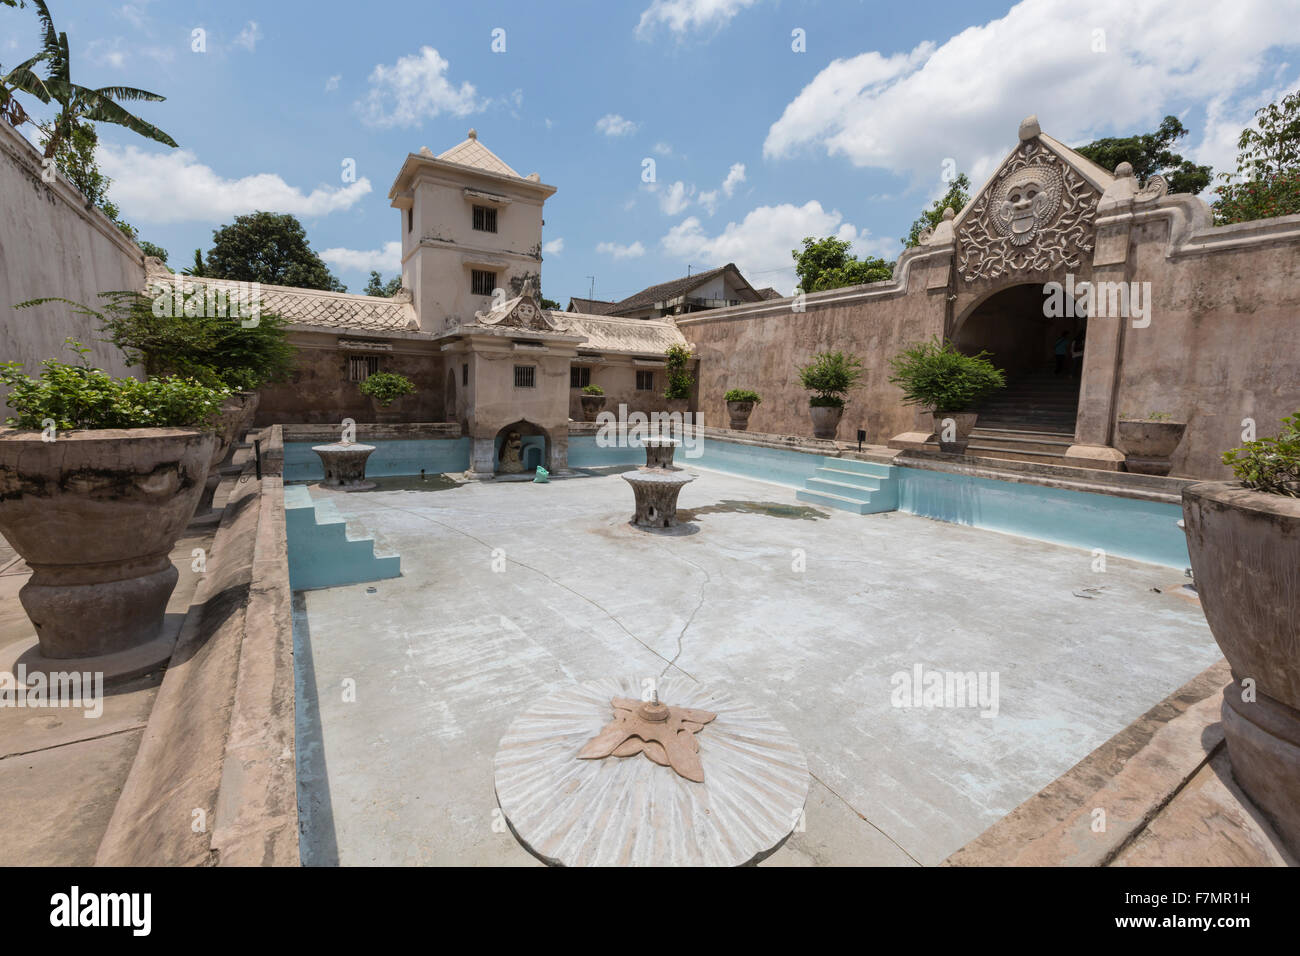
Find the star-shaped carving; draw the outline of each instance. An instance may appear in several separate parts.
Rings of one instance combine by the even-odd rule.
[[[670,767],[681,776],[695,782],[703,782],[704,775],[695,734],[716,718],[716,714],[698,709],[670,707],[662,703],[615,697],[611,699],[615,717],[597,736],[588,741],[577,755],[579,759],[600,759],[608,756],[629,757],[641,752],[658,765]]]

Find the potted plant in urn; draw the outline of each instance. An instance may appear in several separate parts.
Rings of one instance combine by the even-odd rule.
[[[808,365],[799,367],[798,371],[801,387],[814,393],[809,401],[815,437],[823,439],[834,439],[846,402],[845,396],[857,383],[863,373],[860,361],[854,356],[847,356],[841,351],[829,351],[816,354]]]
[[[166,605],[179,576],[168,555],[195,510],[218,439],[212,429],[228,390],[180,378],[115,378],[86,364],[85,349],[69,339],[68,345],[83,357],[80,365],[46,359],[40,377],[28,377],[18,362],[0,364],[0,383],[11,387],[6,400],[15,413],[0,432],[0,531],[34,571],[18,595],[37,632],[39,654],[23,654],[30,670],[77,661],[110,677],[144,672],[170,657],[170,640],[160,637]]]
[[[603,408],[606,402],[603,389],[599,385],[589,384],[581,389],[580,400],[584,421],[589,422],[595,422],[599,413]]]
[[[663,394],[669,405],[671,411],[686,412],[694,382],[694,378],[690,370],[690,364],[694,356],[690,348],[686,345],[674,344],[665,351],[666,388]]]
[[[1300,853],[1300,675],[1300,497],[1300,411],[1284,419],[1278,436],[1249,441],[1222,456],[1236,480],[1192,484],[1182,490],[1185,531],[1195,584],[1209,626],[1232,671],[1233,682],[1224,689],[1222,724],[1233,774],[1245,792],[1263,810],[1293,854]]]
[[[1164,476],[1169,474],[1171,467],[1171,459],[1182,439],[1186,428],[1186,423],[1174,421],[1169,413],[1153,412],[1144,417],[1121,415],[1117,421],[1115,444],[1125,455],[1125,468],[1128,472]]]
[[[417,390],[411,381],[400,373],[386,372],[377,372],[367,377],[359,386],[361,393],[369,397],[376,416],[376,420],[382,422],[399,420],[401,416],[401,409],[392,407],[404,396],[415,394]]]
[[[756,391],[745,389],[730,389],[724,394],[731,430],[746,430],[749,418],[752,413],[754,406],[761,403],[761,397]]]
[[[928,409],[933,415],[933,430],[943,451],[957,452],[962,450],[979,417],[974,409],[984,397],[1006,385],[1004,373],[989,361],[990,353],[983,351],[975,355],[967,355],[959,351],[952,342],[933,339],[905,349],[889,361],[894,374],[889,381],[903,389],[902,403]]]

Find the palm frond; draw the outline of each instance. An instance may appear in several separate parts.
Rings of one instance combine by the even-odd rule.
[[[139,101],[160,102],[165,101],[166,96],[135,88],[120,86],[98,88],[95,92],[116,101]]]
[[[159,128],[129,112],[97,91],[79,88],[79,97],[88,107],[80,113],[87,120],[112,123],[125,127],[142,136],[173,147],[178,145],[171,137]]]

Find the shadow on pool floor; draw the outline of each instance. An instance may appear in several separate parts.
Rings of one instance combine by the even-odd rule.
[[[678,508],[677,515],[679,521],[693,521],[704,515],[740,513],[745,514],[756,514],[789,519],[812,520],[831,517],[828,513],[812,507],[773,502],[730,500],[723,500],[712,505],[696,508],[686,509]]]

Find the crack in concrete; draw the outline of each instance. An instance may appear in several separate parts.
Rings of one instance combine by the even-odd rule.
[[[145,729],[147,726],[147,722],[101,734],[63,742],[26,751],[21,751],[8,754],[0,755],[0,761],[47,752],[78,744],[101,740],[122,734]]]

